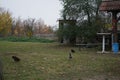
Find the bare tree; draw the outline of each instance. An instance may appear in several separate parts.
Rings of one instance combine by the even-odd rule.
[[[35,19],[30,19],[32,18],[25,20],[24,20],[23,24],[24,22],[24,27],[26,35],[30,38],[33,36],[34,26]]]
[[[45,25],[43,20],[42,19],[38,19],[35,23],[34,32],[34,34],[41,34],[42,30],[42,29],[44,26]]]

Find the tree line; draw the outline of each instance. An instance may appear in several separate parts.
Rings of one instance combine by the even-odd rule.
[[[59,28],[58,33],[58,34],[61,38],[62,35],[63,37],[68,35],[69,33],[69,39],[74,38],[72,37],[76,37],[80,39],[81,41],[81,42],[85,43],[86,42],[90,42],[94,41],[97,32],[101,32],[102,29],[105,32],[107,30],[108,26],[111,26],[110,20],[111,20],[109,15],[111,14],[107,14],[108,17],[106,17],[106,13],[104,12],[99,11],[100,3],[101,5],[102,0],[60,0],[62,5],[63,5],[63,10],[61,12],[61,18],[64,20],[75,20],[77,21],[75,26],[73,27],[72,28],[72,33],[70,28],[69,28],[65,30],[61,31]],[[66,32],[67,30],[67,34]],[[73,31],[74,30],[76,31]]]
[[[21,37],[31,37],[36,34],[47,34],[52,33],[54,32],[52,27],[45,24],[43,20],[41,19],[36,20],[32,18],[27,18],[29,19],[22,20],[20,17],[16,19],[14,18],[12,18],[11,13],[3,8],[0,8],[0,37],[14,36]]]

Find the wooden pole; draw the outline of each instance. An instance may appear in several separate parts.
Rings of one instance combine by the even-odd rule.
[[[115,11],[113,12],[112,13],[112,29],[113,33],[112,31],[113,37],[112,49],[114,53],[118,53],[119,48],[118,44],[118,40],[117,27],[117,21],[118,23],[117,16],[117,12]]]
[[[112,29],[113,33],[112,31],[113,35],[113,43],[117,43],[118,40],[117,35],[117,12],[112,12]]]

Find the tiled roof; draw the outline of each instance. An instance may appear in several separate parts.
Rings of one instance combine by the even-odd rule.
[[[99,9],[99,10],[104,11],[116,11],[114,10],[119,11],[120,11],[120,0],[115,0],[117,1],[103,1],[100,6]]]

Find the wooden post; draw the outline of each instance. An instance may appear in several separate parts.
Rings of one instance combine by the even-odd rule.
[[[113,33],[112,31],[113,35],[113,43],[117,43],[118,42],[117,33],[117,12],[112,12],[112,29]]]
[[[117,17],[117,13],[118,12],[114,11],[112,13],[112,29],[113,33],[112,31],[113,37],[112,49],[114,53],[118,53],[119,49],[118,43],[118,39],[117,28],[117,21],[118,23]]]

